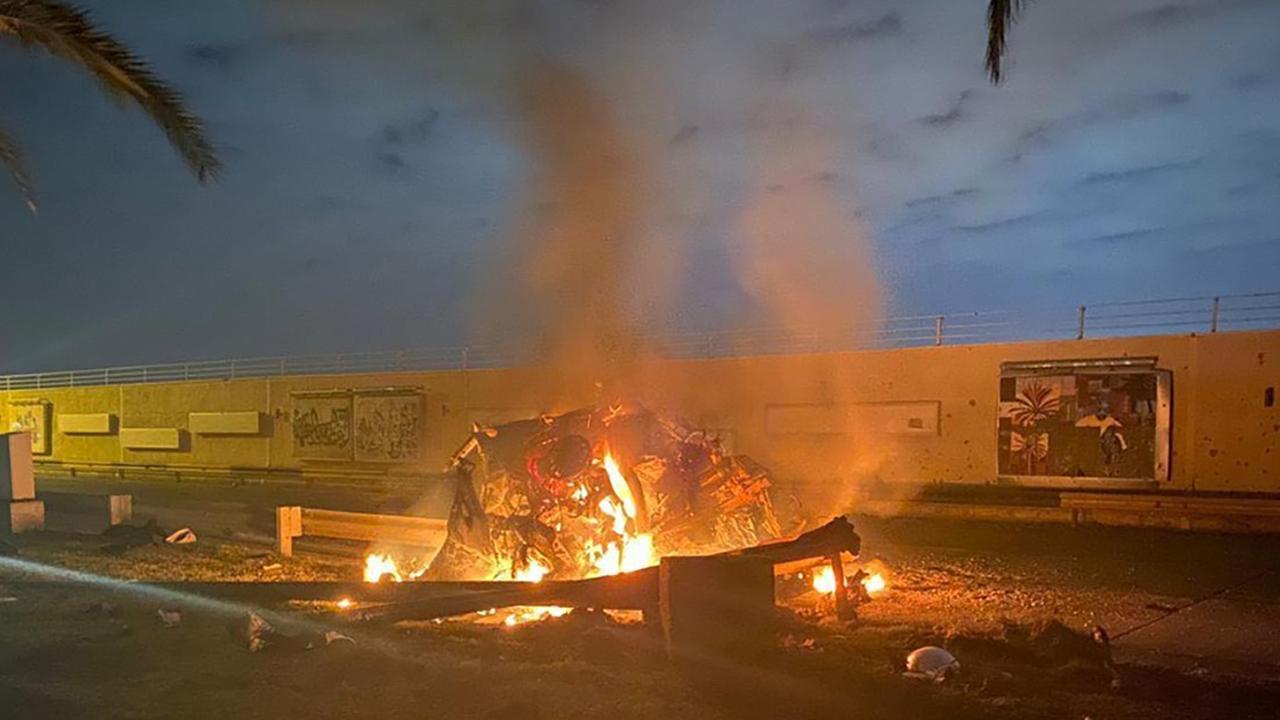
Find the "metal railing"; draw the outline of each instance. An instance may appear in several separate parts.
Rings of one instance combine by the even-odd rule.
[[[879,347],[885,348],[1045,339],[1076,339],[1157,334],[1208,333],[1231,330],[1280,328],[1280,292],[1100,303],[1047,312],[998,311],[891,317],[872,327],[852,328],[848,335],[839,338],[788,332],[778,328],[664,335],[656,334],[639,339],[639,344],[676,360],[740,355],[791,354]],[[526,351],[509,347],[471,345],[410,350],[240,359],[145,365],[0,376],[0,390],[284,376],[476,369],[516,366],[536,359]]]

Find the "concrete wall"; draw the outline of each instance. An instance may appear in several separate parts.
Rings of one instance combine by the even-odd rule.
[[[997,481],[997,419],[1001,362],[1155,356],[1157,367],[1173,371],[1171,473],[1163,488],[1182,490],[1280,493],[1280,407],[1264,407],[1265,388],[1280,386],[1280,331],[932,347],[802,356],[774,356],[662,362],[640,370],[627,389],[657,407],[671,409],[698,425],[725,430],[736,450],[757,456],[780,473],[834,488],[848,488],[848,480],[906,484],[942,482],[987,484]],[[565,377],[530,369],[451,372],[337,375],[0,392],[4,428],[10,426],[10,402],[37,399],[51,403],[54,417],[51,453],[36,461],[177,468],[425,474],[438,471],[450,452],[464,440],[473,420],[499,421],[532,411],[557,411],[596,400],[598,392],[590,378]],[[389,388],[417,388],[423,399],[416,460],[375,462],[300,460],[295,453],[290,407],[297,392]],[[172,428],[182,430],[177,450],[122,448],[120,434],[74,435],[59,431],[58,414],[112,413],[118,428]],[[188,433],[189,412],[260,412],[261,431],[250,436]]]

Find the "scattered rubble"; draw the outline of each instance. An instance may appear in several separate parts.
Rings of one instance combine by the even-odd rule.
[[[355,645],[355,640],[351,637],[335,630],[327,630],[323,632],[303,632],[295,634],[287,634],[278,630],[262,616],[257,613],[250,611],[242,618],[229,624],[228,629],[232,636],[244,644],[250,652],[255,653],[267,650],[302,651],[339,644]]]
[[[180,625],[183,617],[181,611],[176,609],[164,609],[162,608],[157,610],[157,615],[161,624],[167,628],[174,628]]]

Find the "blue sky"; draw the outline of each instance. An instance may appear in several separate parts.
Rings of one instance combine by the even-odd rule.
[[[54,60],[0,45],[0,124],[23,143],[43,207],[34,219],[1,179],[0,370],[19,371],[175,360],[459,344],[522,301],[502,288],[522,262],[529,208],[538,207],[539,165],[512,82],[533,63],[549,61],[570,69],[600,97],[635,163],[625,169],[634,276],[621,290],[650,327],[710,328],[772,322],[772,296],[800,284],[834,305],[872,303],[863,290],[875,285],[885,314],[1069,306],[1089,301],[1280,290],[1280,0],[1043,0],[1031,4],[1014,34],[1007,84],[992,88],[982,75],[983,4],[980,0],[636,2],[608,1],[435,3],[406,0],[134,0],[85,2],[108,28],[147,56],[207,120],[228,168],[218,184],[201,188],[140,113],[114,106],[88,80]],[[789,252],[803,259],[769,278]]]

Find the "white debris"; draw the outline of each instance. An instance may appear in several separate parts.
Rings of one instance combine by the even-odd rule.
[[[168,628],[173,628],[179,626],[182,620],[182,613],[178,610],[167,610],[162,608],[158,610],[158,616],[161,623]]]
[[[175,531],[165,538],[165,543],[170,544],[184,544],[195,543],[197,540],[196,535],[191,528],[187,527]]]
[[[346,635],[333,630],[329,630],[324,633],[324,638],[326,646],[338,642],[345,642],[355,644],[354,639]]]
[[[959,671],[960,667],[958,660],[947,650],[934,646],[923,646],[911,652],[907,658],[907,676],[928,679],[937,682],[944,681]]]
[[[248,612],[245,631],[248,648],[251,652],[257,652],[265,648],[276,631],[266,620],[256,613]]]

